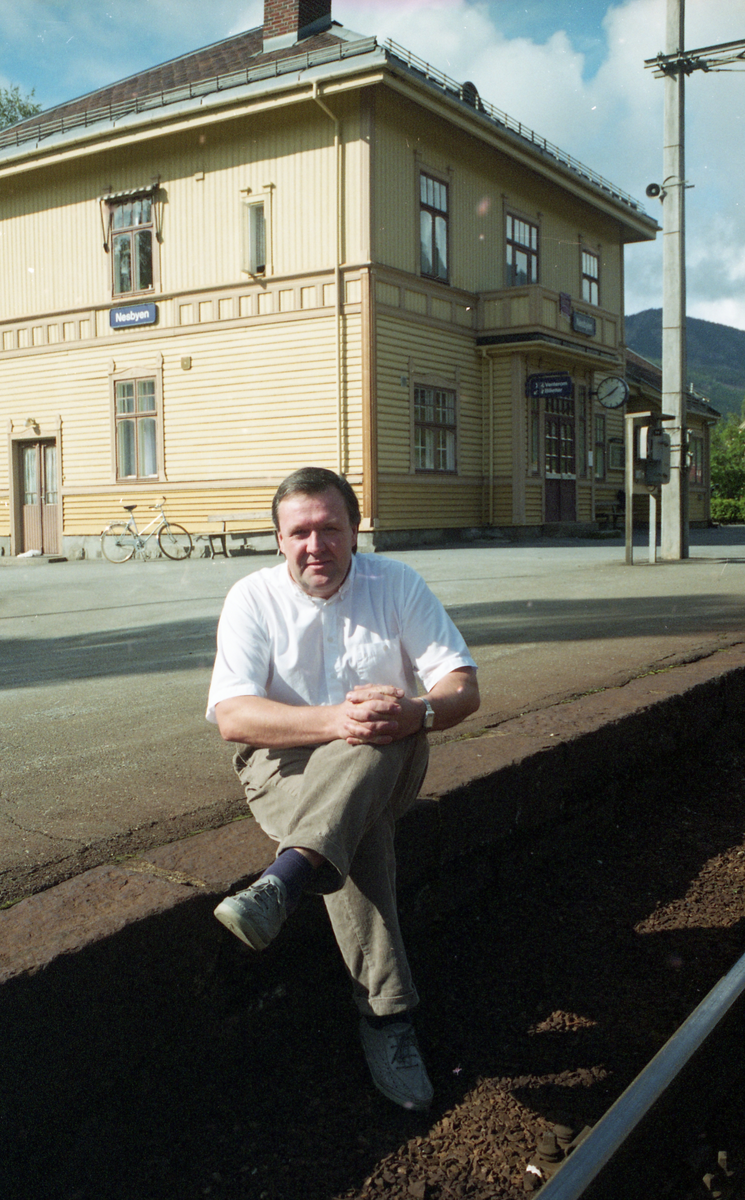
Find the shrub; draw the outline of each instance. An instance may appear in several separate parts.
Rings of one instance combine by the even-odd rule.
[[[711,519],[718,523],[745,523],[745,497],[733,499],[713,496],[711,500]]]

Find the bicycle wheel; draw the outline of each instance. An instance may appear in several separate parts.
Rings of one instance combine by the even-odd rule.
[[[108,526],[101,534],[101,549],[105,558],[112,563],[122,563],[132,558],[135,552],[135,543],[133,534],[126,523],[116,522]]]
[[[186,529],[176,523],[170,522],[161,527],[158,533],[158,543],[163,554],[171,560],[182,560],[189,557],[192,552],[193,546],[191,536]]]

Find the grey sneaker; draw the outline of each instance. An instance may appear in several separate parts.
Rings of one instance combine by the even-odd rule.
[[[422,1060],[413,1026],[409,1020],[394,1022],[376,1029],[363,1017],[360,1023],[360,1034],[363,1048],[373,1081],[378,1090],[389,1099],[407,1109],[421,1111],[429,1108],[433,1097],[434,1091]]]
[[[279,932],[287,917],[285,884],[279,879],[271,875],[264,875],[244,891],[223,900],[214,911],[216,918],[241,940],[255,950],[260,951],[266,948]]]

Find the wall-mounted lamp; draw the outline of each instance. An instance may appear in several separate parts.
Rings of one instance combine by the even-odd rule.
[[[33,428],[36,433],[40,433],[40,428],[38,423],[35,418],[30,417],[25,420],[25,428]]]

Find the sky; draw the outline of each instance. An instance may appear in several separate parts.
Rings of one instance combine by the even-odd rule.
[[[390,38],[460,82],[471,79],[484,99],[536,131],[643,203],[648,213],[661,222],[661,204],[644,196],[648,183],[662,181],[663,85],[643,63],[664,49],[666,0],[414,0],[333,0],[333,18],[359,33]],[[0,0],[0,86],[17,85],[47,108],[174,57],[262,24],[264,0],[95,0]],[[693,73],[686,82],[686,181],[687,310],[690,315],[745,330],[745,62],[736,70]],[[687,50],[745,39],[745,0],[685,0]],[[626,249],[626,313],[661,307],[662,238]]]

